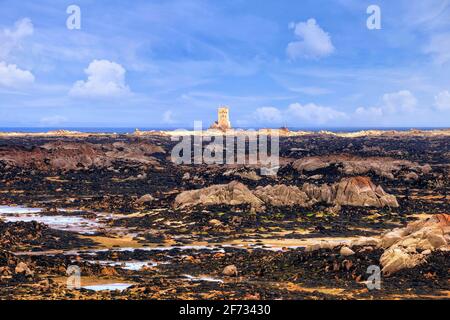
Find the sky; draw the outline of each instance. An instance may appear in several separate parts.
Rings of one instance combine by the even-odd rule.
[[[203,121],[206,126],[216,119],[218,106],[229,106],[232,125],[246,128],[287,126],[296,128],[377,127],[450,127],[450,0],[367,1],[363,0],[208,0],[87,1],[29,0],[0,0],[0,127],[88,127],[191,128],[194,121]],[[380,9],[380,28],[368,28],[367,20],[373,21],[373,11],[366,12],[372,4]],[[72,11],[66,11],[71,4],[80,8],[80,20],[73,20]],[[75,21],[80,21],[79,28],[73,28]]]

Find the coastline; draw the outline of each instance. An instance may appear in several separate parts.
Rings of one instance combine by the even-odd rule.
[[[64,129],[39,132],[0,131],[0,137],[76,137],[99,136],[118,136],[122,135],[129,136],[172,136],[195,135],[239,135],[254,132],[265,135],[277,134],[283,137],[311,136],[318,135],[323,135],[347,138],[370,136],[450,136],[450,128],[440,129],[428,129],[392,130],[373,129],[356,131],[340,131],[322,130],[318,131],[306,130],[291,131],[287,129],[262,128],[257,130],[237,129],[231,129],[225,131],[210,129],[200,131],[188,130],[154,130],[142,131],[137,129],[133,132],[129,133],[109,132],[85,132],[73,130],[66,130]]]

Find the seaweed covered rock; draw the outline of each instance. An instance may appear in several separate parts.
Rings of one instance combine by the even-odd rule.
[[[398,207],[399,205],[395,197],[386,193],[381,186],[375,186],[368,177],[353,177],[341,180],[336,187],[336,195],[334,200],[334,204],[354,206],[365,206],[382,207],[386,206],[393,207]]]
[[[309,207],[311,204],[310,199],[306,193],[301,190],[296,186],[278,185],[268,185],[264,187],[257,187],[253,193],[257,197],[267,204],[274,206],[292,206],[296,205],[305,207]]]
[[[35,168],[39,170],[61,170],[65,171],[72,170],[85,170],[91,168],[106,168],[112,165],[116,161],[122,161],[147,165],[154,165],[158,164],[157,159],[151,155],[166,152],[162,147],[142,142],[137,143],[135,142],[129,143],[119,142],[100,144],[85,142],[77,142],[55,141],[31,148],[26,148],[20,147],[0,150],[0,161],[13,167],[28,168]]]
[[[410,173],[415,173],[420,175],[429,173],[431,171],[431,167],[426,164],[422,166],[415,162],[405,160],[401,160],[388,157],[368,157],[366,158],[343,154],[338,155],[334,155],[315,157],[307,157],[296,160],[292,163],[292,167],[301,173],[308,172],[313,172],[317,170],[327,168],[333,165],[338,166],[340,171],[346,175],[364,175],[369,173],[373,173],[383,178],[394,179],[401,171],[406,171]]]
[[[295,206],[310,207],[316,203],[324,203],[332,205],[362,206],[385,207],[383,206],[395,207],[399,206],[395,196],[387,194],[380,186],[375,186],[369,178],[365,177],[354,177],[342,179],[339,183],[331,185],[324,184],[319,186],[312,184],[306,184],[301,187],[281,184],[277,185],[258,186],[255,190],[251,191],[242,183],[235,181],[228,184],[216,185],[196,190],[184,191],[177,196],[174,203],[174,207],[179,209],[197,206],[228,205],[235,205],[248,204],[257,211],[260,211],[264,205],[276,206]]]
[[[399,205],[395,196],[386,193],[381,186],[377,186],[367,177],[357,177],[344,178],[339,182],[332,185],[323,184],[319,186],[312,184],[304,184],[302,189],[313,201],[343,206],[379,207],[383,207],[387,206],[392,207],[398,207]]]
[[[448,250],[450,241],[450,215],[446,214],[438,214],[426,219],[410,223],[404,228],[398,228],[383,235],[381,242],[381,246],[386,249],[379,261],[383,267],[383,273],[389,275],[405,268],[411,268],[425,261],[426,255],[433,250],[440,249]]]
[[[179,209],[189,207],[194,207],[198,205],[206,206],[217,205],[231,205],[231,206],[244,204],[248,204],[256,210],[260,210],[263,205],[263,201],[258,198],[243,184],[234,180],[228,184],[216,185],[196,190],[185,191],[181,193],[175,198],[174,207]]]

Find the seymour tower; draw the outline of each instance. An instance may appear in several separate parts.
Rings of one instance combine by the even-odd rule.
[[[226,107],[221,107],[219,108],[218,109],[218,121],[215,121],[211,127],[211,129],[215,129],[226,130],[231,129],[231,124],[229,118],[229,109]]]

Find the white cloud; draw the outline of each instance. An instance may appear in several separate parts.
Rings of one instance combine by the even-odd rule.
[[[126,70],[119,64],[106,60],[93,60],[85,70],[84,70],[88,77],[87,81],[77,81],[73,86],[69,93],[71,96],[86,97],[116,97],[128,94],[131,92],[125,81],[125,76]]]
[[[8,60],[13,50],[20,47],[22,39],[33,34],[34,29],[30,19],[26,18],[17,21],[12,29],[6,28],[0,31],[0,60]],[[33,74],[29,71],[20,69],[16,64],[9,64],[4,61],[0,61],[0,86],[11,88],[19,88],[34,82],[35,78]]]
[[[358,107],[353,114],[354,120],[365,122],[369,122],[393,119],[401,119],[401,117],[411,116],[418,111],[418,102],[415,96],[408,90],[403,90],[396,92],[383,94],[382,102],[379,106],[371,107]]]
[[[367,120],[370,121],[381,118],[383,114],[382,108],[376,107],[370,107],[368,108],[360,107],[355,110],[355,114],[356,118],[363,120]]]
[[[450,110],[450,94],[448,90],[440,92],[438,95],[435,96],[435,105],[437,109],[443,111]]]
[[[12,64],[7,64],[4,62],[0,62],[0,86],[3,86],[11,88],[18,88],[33,83],[35,79],[33,75],[30,71],[24,70],[19,69],[16,65]]]
[[[333,121],[338,121],[347,119],[347,115],[344,113],[336,110],[332,108],[318,105],[311,103],[302,106],[299,102],[289,105],[287,112],[291,116],[315,124],[324,124]]]
[[[33,24],[29,18],[25,18],[17,21],[12,29],[7,28],[0,31],[0,59],[5,59],[9,56],[11,51],[16,48],[20,46],[22,39],[33,34],[34,30]]]
[[[436,63],[440,65],[444,64],[450,60],[450,33],[444,33],[440,34],[436,34],[432,36],[428,44],[424,48],[424,52],[431,55]]]
[[[292,61],[300,57],[307,58],[318,58],[327,56],[334,52],[335,49],[331,41],[329,34],[327,33],[317,24],[315,19],[309,19],[307,22],[291,23],[289,27],[290,29],[294,29],[294,33],[299,39],[298,41],[294,41],[289,43],[286,50],[288,56]]]
[[[282,121],[282,115],[279,109],[278,109],[274,107],[260,107],[262,108],[257,108],[255,114],[257,121],[264,123],[278,123]]]
[[[333,121],[337,123],[348,120],[349,118],[346,113],[337,110],[333,108],[319,105],[312,103],[305,104],[303,105],[299,103],[292,103],[287,108],[265,107],[257,108],[250,119],[244,123],[245,122],[239,121],[239,125],[247,126],[256,121],[260,124],[271,124],[273,125],[283,123],[291,125],[306,125],[315,126],[327,124]]]
[[[402,90],[397,92],[384,94],[383,99],[384,105],[382,106],[383,112],[389,113],[394,114],[392,113],[405,112],[410,112],[414,111],[417,105],[417,100],[411,92],[407,90]]]

